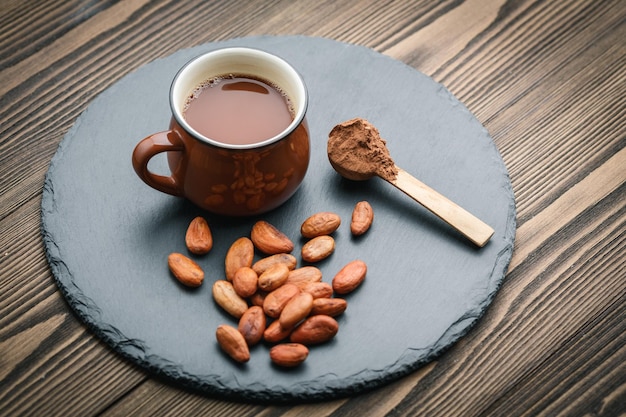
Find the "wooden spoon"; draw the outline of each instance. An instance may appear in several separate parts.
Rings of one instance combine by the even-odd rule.
[[[395,164],[389,155],[385,141],[381,139],[376,128],[364,119],[356,118],[335,126],[329,135],[328,148],[328,155],[330,163],[337,172],[344,177],[351,180],[364,180],[377,176],[385,180],[406,194],[443,220],[479,247],[483,247],[489,240],[494,233],[494,229],[458,205],[414,177],[410,174]]]

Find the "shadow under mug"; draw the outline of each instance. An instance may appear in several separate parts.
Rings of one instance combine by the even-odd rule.
[[[140,141],[133,151],[132,163],[136,173],[149,186],[164,193],[186,198],[201,208],[214,213],[232,216],[244,216],[258,214],[274,209],[289,199],[295,192],[303,180],[309,164],[310,154],[310,142],[307,122],[305,117],[308,101],[306,86],[297,71],[283,59],[266,52],[249,48],[236,47],[221,49],[206,53],[185,64],[174,78],[170,90],[170,106],[172,114],[169,130],[153,134]],[[288,127],[278,135],[253,144],[242,145],[223,143],[198,133],[183,117],[183,110],[187,99],[195,88],[207,80],[227,74],[235,74],[265,80],[280,88],[288,97],[293,108],[294,118]],[[160,175],[149,171],[148,166],[151,157],[166,151],[171,175]]]

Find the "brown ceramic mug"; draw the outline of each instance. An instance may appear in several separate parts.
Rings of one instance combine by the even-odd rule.
[[[187,63],[176,75],[170,89],[170,105],[172,114],[169,130],[153,134],[141,140],[133,151],[132,162],[137,175],[147,184],[159,191],[176,196],[184,197],[203,209],[214,213],[235,216],[244,216],[266,212],[279,206],[293,195],[303,180],[308,167],[310,154],[310,143],[307,123],[305,117],[308,100],[305,84],[295,69],[281,58],[263,51],[240,47],[215,50],[200,56]],[[269,137],[234,143],[200,133],[185,117],[184,113],[193,92],[206,81],[233,75],[264,81],[278,89],[285,95],[291,109],[291,122],[279,133]],[[166,151],[171,175],[159,175],[150,171],[147,166],[151,158]],[[234,122],[244,124],[250,122],[242,118]]]

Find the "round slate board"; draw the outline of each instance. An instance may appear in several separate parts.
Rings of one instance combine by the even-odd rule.
[[[276,402],[322,400],[354,394],[388,383],[427,363],[466,333],[484,312],[502,282],[512,254],[515,231],[515,203],[507,171],[490,136],[472,114],[440,84],[404,64],[366,48],[319,38],[287,36],[243,38],[201,45],[155,61],[124,77],[96,98],[68,132],[50,164],[43,191],[42,232],[48,260],[59,287],[72,309],[97,335],[119,353],[145,369],[181,385],[223,398]],[[215,329],[221,323],[237,324],[212,301],[211,283],[223,277],[224,255],[236,238],[248,235],[256,218],[223,218],[204,213],[185,200],[159,193],[141,182],[131,167],[131,152],[138,141],[149,134],[167,128],[169,121],[168,90],[176,71],[190,59],[206,51],[227,46],[249,46],[272,52],[288,60],[301,72],[310,93],[308,117],[312,142],[312,159],[305,181],[291,200],[263,217],[294,239],[297,257],[303,243],[298,230],[303,219],[318,211],[335,211],[344,221],[336,234],[336,253],[318,264],[327,283],[344,264],[358,258],[369,264],[367,278],[357,291],[347,296],[349,308],[339,319],[340,333],[329,343],[311,348],[307,361],[297,369],[284,370],[271,365],[266,344],[253,347],[249,363],[237,365],[221,352],[215,340]],[[333,171],[326,156],[327,135],[335,124],[354,117],[364,117],[380,129],[397,164],[491,225],[496,232],[484,249],[477,248],[397,189],[377,178],[362,183],[345,180]],[[193,290],[182,287],[170,274],[165,258],[173,251],[186,253],[183,234],[194,216],[203,214],[212,226],[215,248],[206,256],[195,258],[207,275],[204,286]],[[348,231],[352,208],[360,200],[368,200],[376,212],[373,227],[363,236],[354,239]],[[154,171],[168,173],[164,157],[151,164]]]

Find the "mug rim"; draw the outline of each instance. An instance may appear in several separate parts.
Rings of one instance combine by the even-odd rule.
[[[212,50],[196,56],[185,63],[177,72],[170,86],[169,99],[170,108],[172,115],[177,122],[188,134],[196,139],[219,148],[238,150],[248,150],[261,148],[276,143],[290,135],[304,121],[308,106],[308,92],[307,87],[302,76],[291,64],[281,57],[275,54],[260,49],[240,46],[233,47],[225,47]],[[249,54],[256,54],[280,62],[295,78],[302,89],[303,101],[290,124],[282,131],[278,134],[265,140],[249,144],[232,144],[213,139],[202,134],[192,127],[184,118],[181,112],[176,109],[174,93],[175,87],[186,70],[197,61],[209,55],[223,54],[225,51],[246,52]],[[253,77],[254,74],[247,74]],[[221,74],[215,74],[216,77]]]

